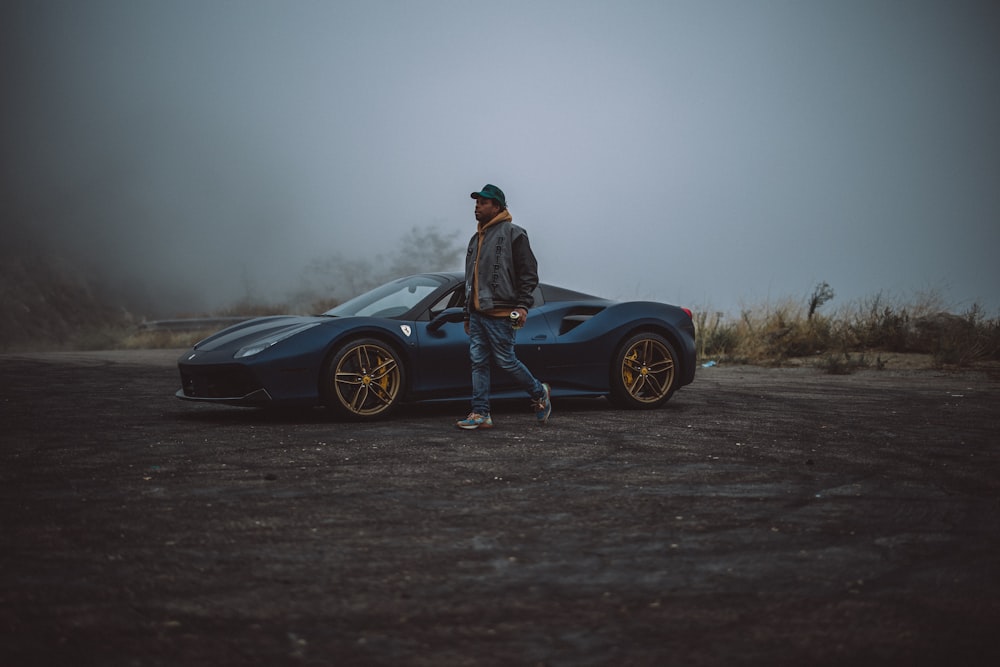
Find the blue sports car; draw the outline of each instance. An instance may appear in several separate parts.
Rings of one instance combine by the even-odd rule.
[[[254,407],[324,405],[344,419],[367,420],[386,418],[402,403],[465,399],[471,396],[469,341],[463,327],[464,277],[457,273],[433,273],[400,278],[350,300],[318,316],[277,316],[256,318],[229,327],[197,343],[178,360],[182,386],[175,396],[185,400]],[[527,323],[516,333],[517,355],[537,377],[550,384],[553,397],[605,395],[623,408],[652,409],[664,404],[678,388],[693,382],[695,371],[694,324],[689,310],[656,302],[616,302],[541,283],[536,290]],[[501,372],[493,372],[493,398],[524,397]]]

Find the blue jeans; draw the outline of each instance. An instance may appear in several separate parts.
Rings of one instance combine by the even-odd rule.
[[[533,398],[538,399],[544,397],[544,391],[540,382],[536,379],[522,362],[516,358],[514,347],[515,331],[509,318],[491,317],[470,311],[470,356],[472,371],[472,412],[485,416],[490,415],[489,395],[491,383],[491,361],[495,362],[498,368],[506,372]]]

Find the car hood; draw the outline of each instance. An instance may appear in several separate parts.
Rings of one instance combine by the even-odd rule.
[[[304,326],[320,324],[328,324],[336,322],[336,318],[313,316],[272,316],[251,319],[229,327],[218,332],[199,342],[194,346],[195,350],[207,352],[222,349],[227,349],[243,347],[251,344],[257,340],[284,333],[293,331]]]

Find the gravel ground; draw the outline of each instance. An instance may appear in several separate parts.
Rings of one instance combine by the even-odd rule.
[[[320,410],[274,413],[180,402],[174,350],[0,355],[0,509],[4,545],[0,555],[0,665],[886,665],[1000,665],[1000,378],[995,371],[871,370],[835,377],[810,368],[707,367],[664,408],[651,412],[614,411],[604,400],[557,401],[550,425],[536,426],[524,402],[498,405],[494,431],[460,432],[450,424],[468,410],[466,404],[408,408],[391,421],[370,425],[337,423]]]

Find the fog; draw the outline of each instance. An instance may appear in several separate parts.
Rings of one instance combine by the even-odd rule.
[[[490,182],[506,190],[515,222],[528,229],[543,280],[612,298],[654,299],[725,312],[783,297],[804,298],[823,280],[836,290],[836,304],[880,294],[907,298],[933,291],[956,311],[980,302],[991,314],[1000,308],[1000,45],[1000,5],[990,1],[586,1],[480,2],[453,0],[264,1],[6,0],[0,7],[0,76],[4,91],[2,216],[8,248],[39,248],[135,307],[161,312],[211,308],[244,298],[279,299],[300,287],[307,263],[333,255],[358,262],[382,262],[414,228],[435,230],[464,244],[475,225],[469,193]]]

